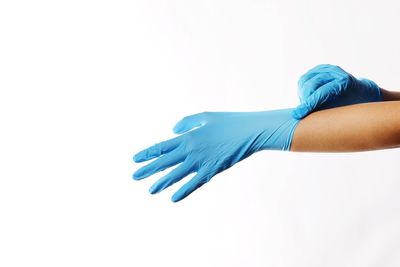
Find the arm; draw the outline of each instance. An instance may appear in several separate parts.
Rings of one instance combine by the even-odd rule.
[[[137,170],[132,177],[136,180],[141,180],[178,164],[178,166],[154,183],[149,190],[152,194],[158,193],[192,173],[197,173],[173,195],[171,200],[176,202],[181,200],[209,181],[216,175],[255,153],[262,150],[277,150],[335,152],[363,151],[367,150],[388,148],[400,146],[400,101],[391,101],[347,106],[314,112],[300,121],[292,118],[292,109],[286,109],[255,112],[204,112],[185,117],[175,125],[174,131],[178,136],[156,144],[137,153],[134,157],[135,162],[144,162],[152,159],[156,159]]]
[[[291,151],[328,152],[349,152],[373,150],[400,147],[400,101],[392,101],[388,102],[378,102],[352,105],[318,111],[311,114],[299,122],[294,134],[291,146]],[[400,97],[400,93],[392,93],[392,97]]]

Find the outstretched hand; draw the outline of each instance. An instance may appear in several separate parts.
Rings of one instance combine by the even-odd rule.
[[[299,121],[291,118],[291,109],[278,110],[257,112],[205,112],[185,117],[175,125],[173,131],[180,135],[169,140],[158,143],[137,153],[134,157],[134,162],[142,162],[154,159],[155,160],[137,170],[132,177],[136,180],[140,180],[173,166],[180,164],[150,187],[149,192],[154,194],[159,192],[179,181],[191,173],[196,172],[195,176],[181,187],[172,197],[172,202],[178,202],[206,183],[217,174],[227,169],[256,152],[263,149],[270,149],[289,150],[292,137],[295,127]]]

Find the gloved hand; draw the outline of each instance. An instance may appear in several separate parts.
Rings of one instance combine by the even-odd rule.
[[[293,117],[297,119],[301,119],[313,111],[354,104],[369,102],[383,101],[381,90],[377,84],[370,80],[366,79],[357,79],[338,66],[326,64],[318,65],[302,75],[298,82],[298,93],[301,103],[292,113]]]
[[[216,174],[225,170],[256,152],[264,149],[275,150],[289,150],[295,128],[299,121],[292,118],[291,113],[292,109],[284,109],[271,111],[253,112],[205,112],[185,117],[174,126],[174,132],[181,135],[154,145],[134,155],[134,162],[141,162],[156,158],[157,159],[137,170],[132,177],[136,180],[140,180],[177,164],[182,163],[151,186],[149,190],[152,194],[159,192],[179,181],[191,173],[196,172],[195,176],[178,190],[172,197],[171,201],[176,202],[181,200],[206,183]],[[196,127],[200,128],[189,131]]]

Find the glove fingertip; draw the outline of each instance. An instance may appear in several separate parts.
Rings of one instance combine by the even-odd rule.
[[[152,186],[149,188],[149,193],[152,194],[156,194],[158,192],[156,187]]]
[[[178,134],[179,134],[179,129],[180,131],[179,126],[179,124],[176,124],[173,128],[173,133]]]
[[[171,197],[171,201],[175,203],[180,201],[185,197],[183,193],[181,193],[181,190],[179,190]]]
[[[181,200],[179,197],[174,194],[171,198],[171,201],[175,203]]]
[[[139,162],[143,161],[142,157],[139,153],[135,155],[134,154],[133,161],[136,163],[141,163]]]
[[[177,123],[173,128],[173,132],[176,134],[182,134],[182,133],[186,132],[185,127],[181,124],[183,123]]]
[[[132,176],[133,179],[136,180],[141,180],[141,176],[140,172],[135,172]]]

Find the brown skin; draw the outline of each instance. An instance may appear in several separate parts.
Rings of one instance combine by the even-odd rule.
[[[400,92],[389,92],[385,90],[383,99],[392,101],[368,103],[347,106],[318,111],[311,114],[300,121],[295,131],[290,150],[297,152],[352,152],[374,150],[400,147]]]
[[[389,91],[385,89],[381,88],[381,90],[384,102],[385,101],[395,101],[400,100],[400,91]]]

